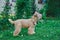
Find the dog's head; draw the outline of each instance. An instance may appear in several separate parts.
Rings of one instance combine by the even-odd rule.
[[[35,18],[36,16],[38,20],[42,18],[42,14],[41,14],[37,12],[35,12],[34,15]]]

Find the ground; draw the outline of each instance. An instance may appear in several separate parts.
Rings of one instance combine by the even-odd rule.
[[[27,29],[23,29],[21,33],[20,32],[19,36],[15,37],[12,35],[13,31],[12,29],[14,28],[8,30],[2,31],[0,31],[0,40],[60,40],[60,20],[53,20],[55,19],[51,20],[48,19],[48,20],[43,21],[45,20],[41,20],[41,22],[39,22],[36,26],[36,31],[35,29],[36,33],[37,34],[32,35],[28,35],[27,33]],[[25,32],[25,30],[26,30],[26,31]]]

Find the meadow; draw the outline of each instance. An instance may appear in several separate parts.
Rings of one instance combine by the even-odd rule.
[[[16,37],[13,36],[14,27],[10,29],[2,31],[0,31],[0,40],[60,40],[60,20],[54,19],[48,19],[46,20],[40,20],[36,26],[35,29],[36,33],[33,35],[28,35],[27,32],[27,28],[23,28],[20,34]]]

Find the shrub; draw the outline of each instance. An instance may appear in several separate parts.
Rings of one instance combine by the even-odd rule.
[[[47,4],[47,2],[42,9],[38,11],[42,14],[43,19],[46,19],[46,13],[47,15],[46,11],[48,10],[47,7],[48,7]]]
[[[60,17],[60,8],[59,4],[60,6],[60,1],[58,0],[49,0],[48,3],[48,5],[47,16],[58,17]]]
[[[34,0],[17,0],[16,3],[16,10],[17,8],[16,13],[17,19],[22,18],[29,18],[33,13],[35,9]]]

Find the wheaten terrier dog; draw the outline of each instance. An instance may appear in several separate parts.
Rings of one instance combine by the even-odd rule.
[[[35,26],[37,21],[42,18],[42,14],[40,14],[37,12],[35,12],[33,16],[29,19],[20,19],[13,21],[10,19],[9,20],[11,23],[15,25],[15,30],[13,34],[13,36],[17,36],[21,31],[22,27],[26,28],[27,26],[28,30],[28,34],[34,34],[35,32]]]

